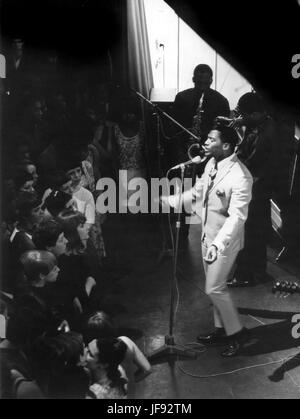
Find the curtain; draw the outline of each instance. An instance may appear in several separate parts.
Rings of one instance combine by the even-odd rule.
[[[129,78],[130,86],[148,98],[149,98],[150,91],[154,86],[151,61],[148,38],[145,10],[144,0],[127,0],[128,35],[128,52],[129,74]]]

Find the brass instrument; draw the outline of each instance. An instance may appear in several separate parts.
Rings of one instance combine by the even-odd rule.
[[[204,101],[205,93],[203,93],[200,99],[196,114],[193,119],[193,126],[191,131],[200,139],[202,134],[202,122],[204,111]]]
[[[191,129],[191,131],[197,138],[198,136],[198,142],[194,143],[191,141],[195,141],[195,137],[190,136],[190,140],[191,144],[188,150],[188,155],[191,160],[196,156],[191,154],[193,150],[198,150],[197,154],[195,155],[199,155],[199,150],[204,149],[201,145],[202,127],[202,122],[204,111],[204,103],[205,93],[203,93],[200,99],[196,114],[193,118],[193,125]]]

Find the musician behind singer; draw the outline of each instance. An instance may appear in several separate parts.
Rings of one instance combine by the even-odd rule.
[[[213,71],[207,64],[200,64],[195,68],[193,78],[194,88],[188,89],[177,94],[173,107],[173,114],[175,118],[180,123],[186,128],[192,131],[200,140],[201,145],[205,143],[208,133],[212,128],[216,117],[221,116],[229,117],[230,113],[230,108],[228,100],[218,92],[210,88],[213,82]],[[186,160],[188,149],[191,143],[195,143],[195,139],[191,139],[185,134],[179,136],[177,131],[177,139],[176,144],[177,152],[173,163],[177,164]]]

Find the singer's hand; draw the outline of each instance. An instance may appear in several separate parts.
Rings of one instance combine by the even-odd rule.
[[[171,209],[169,208],[177,208],[178,204],[179,204],[179,200],[177,195],[173,195],[175,196],[161,196],[159,200],[160,204],[162,209],[169,210]]]
[[[204,257],[204,261],[209,264],[212,264],[217,260],[218,256],[218,248],[217,250],[216,246],[212,245],[208,250],[206,256]]]

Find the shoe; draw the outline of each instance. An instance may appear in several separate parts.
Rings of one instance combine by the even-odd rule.
[[[237,340],[231,340],[227,348],[221,354],[222,357],[226,358],[230,358],[238,355],[242,347],[242,343],[241,345]]]
[[[197,342],[198,342],[205,345],[222,344],[226,338],[227,337],[224,329],[220,328],[217,328],[215,331],[210,334],[206,335],[199,335],[197,338]]]
[[[248,280],[240,280],[236,278],[232,278],[234,279],[227,281],[227,286],[231,288],[245,287],[249,287],[253,286],[253,283]]]
[[[226,358],[230,358],[238,355],[243,348],[244,344],[249,340],[249,333],[248,329],[244,328],[241,331],[234,335],[230,337],[229,338],[229,343],[227,347],[221,354],[222,357]]]

